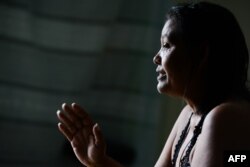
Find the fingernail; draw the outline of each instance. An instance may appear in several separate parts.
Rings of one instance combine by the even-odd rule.
[[[95,125],[97,130],[100,131],[101,130],[99,124],[97,122],[96,125]]]
[[[56,114],[59,115],[60,114],[60,110],[57,110]]]
[[[67,103],[63,103],[62,106],[62,108],[65,108],[66,104]]]

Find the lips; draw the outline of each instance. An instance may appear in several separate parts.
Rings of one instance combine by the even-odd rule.
[[[167,76],[164,70],[159,68],[159,66],[156,70],[157,73],[159,73],[158,77],[157,75],[157,80],[160,81],[164,80],[168,77]]]
[[[162,74],[160,73],[157,78],[158,81],[161,81],[166,79],[167,77],[167,75],[166,74]]]

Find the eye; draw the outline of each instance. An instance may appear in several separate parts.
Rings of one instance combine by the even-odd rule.
[[[168,49],[172,46],[168,43],[164,43],[163,46],[164,48]]]

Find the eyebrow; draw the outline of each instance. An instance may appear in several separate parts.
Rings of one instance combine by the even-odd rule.
[[[162,42],[163,38],[167,38],[167,40],[171,42],[176,41],[176,39],[178,35],[176,34],[178,34],[176,30],[173,31],[169,32],[171,33],[167,33],[162,36],[161,37],[160,39]]]

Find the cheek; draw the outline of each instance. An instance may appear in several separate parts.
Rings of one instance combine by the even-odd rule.
[[[166,59],[164,62],[163,67],[168,77],[169,82],[170,82],[175,86],[179,87],[180,85],[185,84],[188,74],[190,69],[188,65],[189,63],[182,57],[181,57],[177,54],[173,54],[166,58]]]
[[[170,74],[170,76],[174,75],[177,71],[178,63],[175,59],[174,55],[169,55],[171,56],[166,57],[164,61],[163,62],[163,66],[164,70],[169,77]]]

